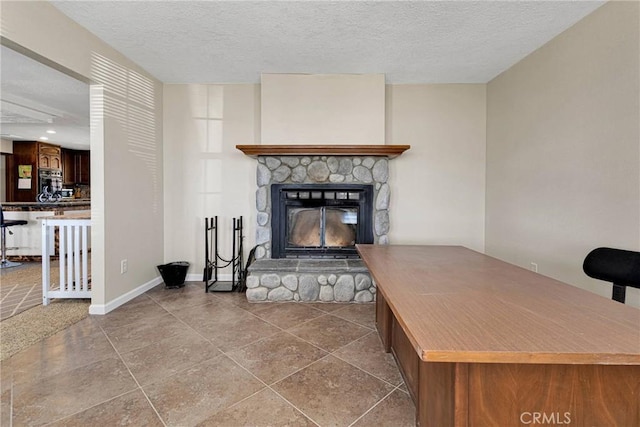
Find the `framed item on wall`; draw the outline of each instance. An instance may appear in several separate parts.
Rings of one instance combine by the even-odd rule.
[[[18,189],[31,189],[32,181],[32,165],[18,165]]]

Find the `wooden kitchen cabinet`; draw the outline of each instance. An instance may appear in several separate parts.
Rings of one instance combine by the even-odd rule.
[[[62,165],[63,185],[74,185],[75,181],[74,150],[62,149]]]
[[[61,147],[42,143],[38,143],[38,152],[39,156],[38,159],[39,168],[52,169],[62,169],[61,152]]]
[[[8,202],[34,202],[36,197],[39,192],[39,169],[47,169],[60,170],[62,166],[61,148],[55,145],[43,143],[38,141],[14,141],[13,148],[13,154],[6,156],[6,197]],[[28,182],[29,187],[19,188],[18,183],[19,178],[18,173],[18,165],[31,166],[31,178]]]
[[[76,165],[75,168],[76,183],[90,185],[90,152],[87,150],[79,151],[75,158]]]
[[[68,185],[82,184],[89,185],[90,183],[90,150],[76,150],[64,149],[62,155],[63,165],[63,184]]]

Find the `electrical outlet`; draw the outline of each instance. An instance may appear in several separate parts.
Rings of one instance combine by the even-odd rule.
[[[538,272],[538,265],[539,264],[532,262],[530,264],[530,270],[534,272]]]
[[[121,261],[121,274],[123,274],[127,272],[128,268],[128,260],[126,259],[122,260]]]

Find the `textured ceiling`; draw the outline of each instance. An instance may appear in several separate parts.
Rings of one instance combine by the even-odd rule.
[[[496,76],[600,6],[604,1],[577,1],[426,1],[422,2],[400,1],[124,1],[54,1],[53,5],[165,83],[259,83],[261,73],[385,73],[387,83],[485,83]],[[57,133],[49,136],[51,141],[72,148],[89,148],[88,86],[2,46],[1,55],[2,135],[11,139],[37,139],[53,124]]]
[[[486,83],[604,3],[588,1],[387,1],[150,1],[53,1],[56,7],[165,83],[258,83],[261,73],[384,73],[388,83]]]

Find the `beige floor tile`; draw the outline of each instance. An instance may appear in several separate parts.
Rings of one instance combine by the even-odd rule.
[[[354,322],[371,329],[375,329],[375,303],[367,303],[357,304],[353,304],[349,304],[342,308],[331,313],[331,314],[350,321]]]
[[[188,284],[181,288],[171,289],[164,288],[164,285],[160,285],[147,293],[148,296],[154,300],[161,306],[170,312],[181,309],[198,305],[206,304],[217,299],[212,293],[205,293],[203,285]]]
[[[137,312],[148,307],[155,305],[153,300],[145,294],[140,295],[122,305],[115,310],[104,316],[106,319],[111,315],[120,314],[124,314],[132,312]]]
[[[371,374],[396,386],[402,383],[402,378],[394,358],[390,353],[385,353],[381,342],[376,331],[374,331],[364,337],[344,347],[333,353],[336,356],[366,371]]]
[[[130,375],[135,375],[167,426],[208,425],[222,426],[313,425],[311,419],[321,425],[349,425],[361,416],[357,426],[366,425],[373,417],[388,420],[377,411],[403,411],[409,394],[398,390],[389,396],[393,384],[398,383],[396,366],[382,350],[372,329],[374,314],[371,305],[323,303],[248,303],[243,293],[205,293],[201,281],[177,289],[165,289],[162,284],[105,316],[91,316],[0,364],[0,426],[8,425],[13,414],[13,425],[35,425],[55,421],[59,425],[161,425],[157,415]],[[265,387],[263,381],[271,384],[283,397]],[[389,395],[378,407],[370,408]],[[333,351],[338,358],[326,354]]]
[[[2,305],[0,309],[0,320],[4,320],[29,309],[42,304],[42,296],[40,295],[32,298],[22,296],[18,296],[14,299],[8,299],[2,302]]]
[[[10,282],[5,283],[5,278],[0,273],[0,281],[3,281],[0,285],[0,301],[13,292],[18,285],[15,283],[8,283]]]
[[[257,318],[251,314],[243,311],[242,317],[231,317],[194,325],[193,328],[204,337],[208,339],[222,351],[227,352],[247,345],[280,332],[280,329],[268,323]]]
[[[231,304],[225,303],[216,297],[206,304],[178,309],[170,312],[175,316],[183,321],[192,327],[209,325],[221,322],[225,322],[231,319],[239,319],[247,315],[246,311],[238,307]]]
[[[12,393],[10,388],[0,393],[0,426],[11,426],[12,408],[11,400],[12,396],[11,393]]]
[[[305,414],[321,426],[347,426],[357,419],[391,391],[394,390],[392,386],[343,361],[332,356],[328,356],[273,385],[272,388]]]
[[[220,351],[212,344],[193,331],[185,331],[178,335],[163,339],[155,343],[121,355],[125,363],[131,371],[133,375],[140,384],[147,384],[172,375],[187,368],[220,355]]]
[[[13,375],[12,360],[14,360],[10,358],[0,362],[0,393],[3,393],[11,388],[13,381]]]
[[[330,313],[345,307],[346,306],[350,304],[346,303],[335,303],[329,302],[327,303],[303,303],[306,305],[317,309],[327,313]]]
[[[99,323],[96,319],[96,315],[91,315],[61,331],[64,335],[72,337],[78,339],[82,339],[82,337],[88,336],[102,331]]]
[[[220,356],[211,360],[204,362],[163,380],[142,387],[162,418],[167,425],[180,426],[194,425],[210,417],[218,412],[251,395],[264,387],[262,383],[231,360],[225,356]]]
[[[406,383],[402,382],[404,383],[399,387],[400,390],[405,392],[405,393],[409,394],[409,391],[407,386]]]
[[[18,294],[12,293],[2,298],[2,305],[0,308],[2,312],[12,311],[22,300],[26,296]]]
[[[270,384],[291,374],[328,354],[324,351],[317,348],[286,332],[282,332],[227,354],[238,363],[247,369],[267,384]]]
[[[289,329],[302,323],[308,321],[325,314],[325,313],[305,304],[295,303],[273,303],[264,309],[253,313],[258,317],[283,329]]]
[[[141,426],[152,427],[156,426],[160,427],[164,425],[141,391],[138,389],[63,419],[56,421],[48,426],[69,427],[108,426],[128,426],[137,427]]]
[[[167,288],[163,283],[156,286],[145,293],[148,296],[154,299],[161,299],[165,297],[170,297],[173,295],[184,295],[193,292],[202,293],[202,295],[205,295],[204,286],[202,282],[185,282],[184,286],[179,288]]]
[[[21,266],[0,270],[0,320],[3,320],[42,303],[41,263],[33,262],[24,262]],[[57,274],[57,268],[54,268],[52,273]]]
[[[73,334],[66,330],[42,341],[24,350],[12,359],[12,367],[14,384],[25,384],[44,380],[45,378],[70,372],[102,360],[118,357],[116,353],[106,336],[101,331],[87,336]]]
[[[328,314],[312,320],[289,330],[289,332],[329,352],[332,352],[340,348],[369,333],[370,329],[351,323]]]
[[[353,427],[415,427],[415,423],[416,409],[409,395],[399,390],[396,390],[387,397],[363,417],[354,424]]]
[[[127,392],[133,390],[137,387],[129,372],[121,360],[110,358],[69,371],[52,376],[39,381],[14,386],[13,393],[13,425],[38,425],[67,416],[86,409]]]
[[[6,309],[1,311],[0,312],[0,320],[4,320],[14,315],[14,311],[12,310],[16,307],[10,306]]]
[[[238,307],[250,312],[257,312],[269,307],[273,304],[268,302],[254,303],[248,302],[245,294],[236,292],[221,292],[215,294],[220,300],[227,304],[230,304]]]
[[[146,292],[145,295],[155,300],[161,299],[164,296],[170,295],[170,291],[178,291],[183,289],[186,287],[191,287],[191,282],[185,282],[185,286],[182,288],[178,288],[170,289],[166,287],[164,283],[159,284]]]
[[[5,304],[15,304],[18,302],[28,294],[33,285],[28,286],[12,285],[7,285],[3,284],[0,288],[1,293],[0,296],[0,300],[2,304],[0,308],[4,308]]]
[[[199,427],[219,427],[223,426],[246,427],[266,427],[277,426],[306,427],[317,426],[313,422],[275,393],[268,389],[264,389],[253,396],[231,407],[226,409],[198,424]]]
[[[103,316],[95,316],[95,319],[104,330],[109,330],[127,326],[134,322],[142,320],[148,320],[153,318],[162,316],[167,314],[167,311],[150,298],[145,295],[141,295],[132,301]]]
[[[147,318],[143,318],[133,321],[129,325],[116,328],[110,328],[105,330],[105,332],[119,353],[124,353],[153,344],[161,340],[179,335],[191,328],[166,311],[162,316]]]
[[[232,304],[223,302],[219,297],[217,300],[205,305],[200,305],[183,309],[173,312],[174,315],[185,322],[204,337],[210,340],[221,350],[226,351],[241,347],[279,332],[279,329],[257,318],[245,310]]]

